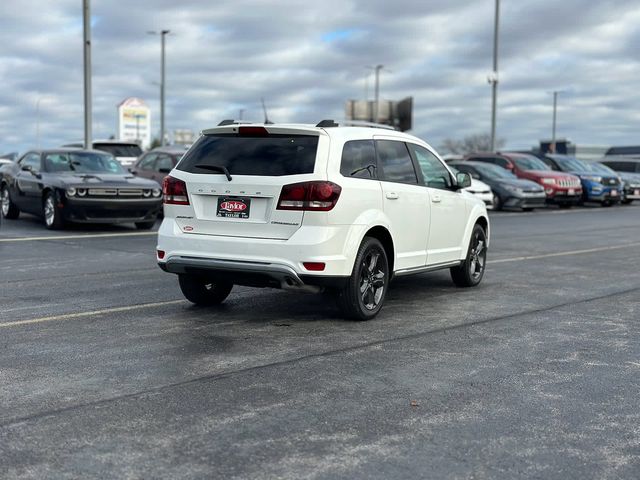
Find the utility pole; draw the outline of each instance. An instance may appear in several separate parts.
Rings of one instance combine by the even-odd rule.
[[[496,152],[496,121],[497,99],[498,75],[498,60],[499,38],[499,16],[500,0],[495,0],[495,10],[494,33],[493,64],[493,73],[488,82],[492,85],[492,106],[491,129],[491,151]]]
[[[161,146],[165,146],[165,36],[170,33],[170,30],[161,30],[159,33],[161,37],[161,70],[160,93],[160,142]],[[153,31],[149,31],[148,34],[156,35],[159,32]]]
[[[88,149],[92,147],[92,99],[91,76],[91,29],[90,6],[90,0],[83,0],[83,39],[84,61],[84,148]]]

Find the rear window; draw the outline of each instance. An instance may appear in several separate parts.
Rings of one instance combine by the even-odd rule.
[[[94,143],[92,148],[99,150],[107,152],[117,157],[139,157],[142,153],[142,149],[137,145],[125,144],[103,143]]]
[[[276,176],[283,176],[313,173],[318,145],[318,136],[308,135],[291,135],[271,134],[267,136],[240,136],[232,134],[220,134],[202,136],[179,163],[177,169],[192,173],[212,174],[216,172],[206,168],[199,168],[198,165],[225,167],[231,175]]]

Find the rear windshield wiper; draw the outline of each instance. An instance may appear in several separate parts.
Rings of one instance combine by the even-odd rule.
[[[232,179],[228,169],[226,167],[222,166],[207,164],[196,164],[195,167],[207,170],[215,171],[224,173],[228,180],[229,181],[233,180]]]

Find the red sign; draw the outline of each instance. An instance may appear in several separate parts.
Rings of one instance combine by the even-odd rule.
[[[244,203],[237,201],[225,201],[220,205],[220,209],[225,210],[231,212],[239,212],[243,211],[247,209],[247,205]]]

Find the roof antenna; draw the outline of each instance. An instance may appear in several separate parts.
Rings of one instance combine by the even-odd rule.
[[[264,124],[274,124],[268,118],[267,112],[263,96],[261,99],[261,101],[264,113]]]

